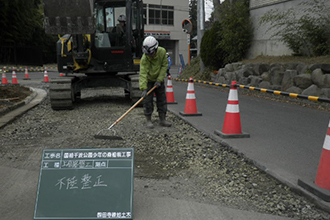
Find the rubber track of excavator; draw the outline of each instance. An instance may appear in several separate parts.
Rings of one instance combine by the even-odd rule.
[[[128,76],[130,77],[131,84],[130,91],[130,98],[132,101],[132,103],[136,103],[141,97],[141,92],[139,88],[139,75],[137,74],[135,75]],[[140,106],[143,104],[138,105]]]
[[[72,89],[72,83],[73,77],[68,77],[64,78],[56,79],[51,80],[50,85],[50,100],[52,109],[57,110],[69,110],[73,109],[73,105],[74,97]]]

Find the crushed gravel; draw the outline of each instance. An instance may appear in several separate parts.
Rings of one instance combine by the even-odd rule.
[[[100,129],[106,128],[122,115],[131,105],[130,100],[124,98],[124,91],[117,89],[105,89],[101,90],[87,90],[82,93],[83,100],[77,103],[74,110],[66,111],[53,111],[50,106],[49,97],[40,104],[0,130],[0,166],[38,171],[40,167],[41,154],[43,149],[63,148],[108,148],[135,147],[135,180],[144,184],[143,192],[147,194],[187,200],[276,215],[290,217],[297,219],[330,219],[330,214],[319,209],[311,202],[305,198],[293,192],[289,188],[258,169],[245,158],[211,139],[172,113],[168,113],[167,119],[174,125],[168,129],[158,126],[159,118],[153,117],[155,129],[150,130],[145,128],[145,119],[142,108],[136,108],[118,124],[112,129],[125,140],[103,140],[92,138]],[[103,131],[104,135],[115,135],[110,131]],[[43,89],[48,89],[43,84]]]

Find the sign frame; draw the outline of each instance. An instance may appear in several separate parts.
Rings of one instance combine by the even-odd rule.
[[[134,168],[134,148],[90,148],[86,149],[47,149],[43,150],[34,214],[34,220],[48,220],[53,219],[70,220],[119,219],[133,219]]]

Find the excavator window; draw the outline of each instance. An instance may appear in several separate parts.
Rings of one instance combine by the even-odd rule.
[[[95,36],[95,47],[124,47],[127,41],[126,38],[126,21],[125,23],[117,21],[123,19],[117,19],[121,16],[124,16],[126,20],[126,16],[125,13],[127,8],[123,7],[105,7],[100,6],[95,8],[96,33]]]

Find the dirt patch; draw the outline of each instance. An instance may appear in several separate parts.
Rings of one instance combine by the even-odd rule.
[[[0,112],[9,106],[13,105],[23,100],[32,93],[29,88],[19,85],[15,85],[9,84],[7,85],[1,85],[0,88]]]

